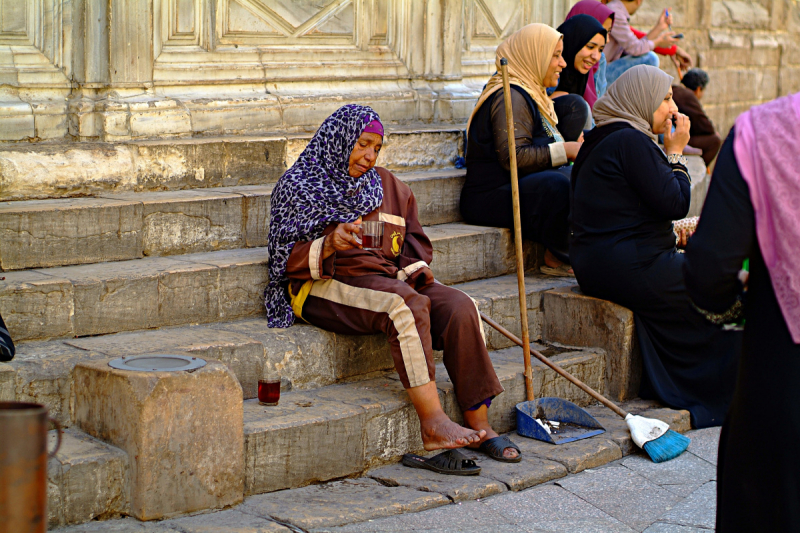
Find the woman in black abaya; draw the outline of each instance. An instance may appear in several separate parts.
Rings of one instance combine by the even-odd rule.
[[[610,86],[607,94],[596,102],[593,113],[598,126],[587,135],[572,172],[572,202],[570,255],[577,280],[586,294],[614,302],[633,310],[643,364],[640,397],[660,400],[671,407],[690,410],[693,427],[721,426],[732,395],[741,337],[740,332],[725,330],[708,322],[692,306],[686,290],[682,269],[685,256],[677,250],[671,222],[686,216],[690,206],[691,182],[682,151],[689,139],[689,119],[679,113],[671,97],[671,77],[656,68],[642,65],[629,70]],[[654,143],[658,133],[664,133],[666,154]],[[672,117],[677,121],[675,133],[671,133]]]
[[[739,531],[800,531],[800,456],[797,452],[800,434],[800,248],[800,156],[796,144],[800,134],[800,92],[754,108],[740,116],[720,152],[698,228],[688,248],[684,267],[689,294],[697,307],[713,322],[731,322],[742,310],[745,318],[744,341],[734,398],[722,429],[719,449],[716,530],[721,533]],[[742,261],[749,257],[746,301],[742,299]]]

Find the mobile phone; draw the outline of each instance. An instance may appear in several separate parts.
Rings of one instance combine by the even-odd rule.
[[[671,121],[673,126],[677,126],[677,115],[674,115],[674,113],[671,117]]]
[[[684,38],[684,34],[682,33],[680,33],[673,36],[671,36],[675,39],[682,39]]]

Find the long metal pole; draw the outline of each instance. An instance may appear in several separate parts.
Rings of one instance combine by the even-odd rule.
[[[527,312],[527,302],[524,277],[524,260],[522,239],[518,175],[515,140],[515,132],[511,99],[511,91],[508,77],[507,58],[500,58],[506,116],[512,192],[512,204],[514,224],[514,236],[516,257],[522,341],[525,375],[526,394],[528,402],[534,400],[530,346]]]

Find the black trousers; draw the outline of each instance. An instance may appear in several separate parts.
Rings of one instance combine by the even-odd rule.
[[[523,238],[535,241],[543,245],[560,260],[568,263],[568,226],[571,166],[537,172],[519,178],[521,217]],[[466,222],[478,225],[513,228],[512,198],[511,184],[509,183],[494,190],[477,194],[461,194],[461,212]]]
[[[573,94],[569,94],[558,97],[554,99],[554,108],[559,121],[557,127],[566,142],[577,141],[583,131],[591,128],[591,109],[586,101],[579,95]]]

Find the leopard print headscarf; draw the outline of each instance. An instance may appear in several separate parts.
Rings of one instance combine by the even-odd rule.
[[[324,121],[296,162],[280,178],[271,195],[270,228],[268,242],[270,280],[264,294],[269,327],[290,327],[294,322],[294,315],[286,295],[287,280],[286,267],[291,250],[297,241],[309,241],[319,238],[330,223],[352,222],[376,209],[382,204],[383,194],[381,179],[374,167],[357,179],[349,176],[349,157],[358,138],[370,122],[380,120],[376,112],[369,107],[352,104],[340,108]]]

